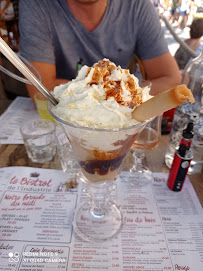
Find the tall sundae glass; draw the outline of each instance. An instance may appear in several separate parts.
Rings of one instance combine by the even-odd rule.
[[[64,120],[55,115],[49,107],[49,112],[56,121],[62,124],[71,143],[73,150],[81,168],[84,178],[81,179],[86,183],[86,188],[85,190],[89,197],[88,201],[83,203],[78,209],[75,214],[73,224],[75,232],[83,239],[87,241],[103,241],[113,237],[121,230],[123,218],[121,211],[114,201],[111,199],[110,194],[114,188],[116,179],[117,179],[122,162],[128,152],[136,137],[148,122],[143,122],[133,126],[119,129],[102,129],[79,126]]]

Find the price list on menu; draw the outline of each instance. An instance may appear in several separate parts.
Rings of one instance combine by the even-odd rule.
[[[68,190],[60,189],[66,181],[66,175],[60,170],[20,167],[0,168],[0,270],[33,271],[62,270],[79,271],[95,270],[124,271],[138,270],[147,271],[181,270],[190,271],[198,271],[203,270],[203,211],[191,183],[187,179],[181,192],[175,193],[166,187],[167,173],[153,173],[153,180],[151,184],[144,186],[134,186],[127,182],[128,172],[123,172],[116,182],[117,184],[112,196],[121,208],[123,213],[123,226],[121,231],[114,239],[100,243],[94,243],[86,242],[77,237],[73,230],[72,225],[73,216],[78,204],[88,199],[84,191],[84,185],[79,182],[77,187]]]

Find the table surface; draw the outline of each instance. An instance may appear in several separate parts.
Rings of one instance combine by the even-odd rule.
[[[20,144],[5,144],[0,146],[0,167],[17,166],[39,167],[40,168],[61,169],[60,160],[57,154],[52,161],[42,164],[37,163],[33,163],[28,159],[24,145]],[[161,140],[158,146],[153,150],[146,151],[146,162],[148,166],[152,172],[169,172],[169,169],[165,166],[164,158],[168,143],[169,139],[169,135],[162,135]],[[203,173],[193,174],[188,176],[195,190],[200,202],[203,208]],[[0,115],[3,113],[12,101],[6,100],[0,100]],[[130,153],[126,158],[125,163],[127,163],[131,157]]]

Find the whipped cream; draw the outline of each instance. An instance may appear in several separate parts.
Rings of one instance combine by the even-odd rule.
[[[76,123],[86,127],[111,129],[116,128],[122,128],[134,125],[138,123],[135,119],[132,118],[132,113],[135,107],[152,97],[149,93],[150,89],[147,87],[143,89],[139,86],[138,80],[135,76],[130,74],[128,70],[121,69],[121,66],[116,67],[116,65],[107,59],[104,59],[93,65],[93,67],[83,66],[78,75],[77,78],[71,81],[66,84],[55,87],[53,95],[59,102],[52,110],[58,117],[70,122]]]

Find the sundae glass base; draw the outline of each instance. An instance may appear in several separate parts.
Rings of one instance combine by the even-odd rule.
[[[74,217],[73,226],[75,231],[79,237],[86,241],[91,241],[100,242],[108,240],[112,238],[119,233],[122,227],[123,221],[122,213],[121,212],[114,202],[110,200],[109,196],[111,192],[114,188],[114,182],[108,182],[104,183],[95,183],[87,184],[85,191],[90,197],[90,200],[84,203],[77,209]]]

